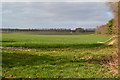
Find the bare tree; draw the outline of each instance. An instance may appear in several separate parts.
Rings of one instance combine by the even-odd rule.
[[[113,60],[115,61],[114,62],[116,62],[116,60],[118,60],[117,63],[118,65],[118,76],[120,76],[120,66],[119,68],[120,62],[120,56],[119,58],[120,54],[120,50],[119,52],[120,48],[120,44],[119,46],[120,42],[119,39],[120,41],[120,35],[119,37],[120,33],[120,2],[110,2],[112,3],[108,3],[108,5],[110,8],[113,14],[114,18],[114,20],[113,18],[114,22],[113,26],[114,24],[113,29],[116,33],[116,36],[112,36],[116,38],[116,39],[111,43],[116,44],[117,50],[117,57],[114,58],[118,58]]]

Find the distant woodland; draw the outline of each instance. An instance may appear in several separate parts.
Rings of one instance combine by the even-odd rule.
[[[95,32],[95,28],[90,28],[86,29],[80,28],[76,28],[75,30],[67,29],[14,29],[6,28],[2,28],[1,30],[0,28],[0,32],[63,32],[61,33],[66,32],[68,32],[73,33],[71,32],[77,33],[90,32]]]
[[[102,35],[107,34],[114,34],[115,33],[113,23],[113,19],[109,20],[107,24],[99,26],[100,27],[97,27],[95,32],[97,33],[95,34],[104,34]]]

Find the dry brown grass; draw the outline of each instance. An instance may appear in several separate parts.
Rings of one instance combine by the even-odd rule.
[[[102,62],[102,67],[104,67],[109,70],[112,75],[113,73],[113,76],[118,76],[118,55],[117,51],[113,52],[112,52],[110,57],[109,60],[106,61],[107,64],[103,63]],[[108,57],[104,58],[105,59]]]

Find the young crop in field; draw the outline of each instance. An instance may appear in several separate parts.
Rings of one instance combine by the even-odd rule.
[[[100,35],[90,34],[86,34],[74,35],[76,34],[70,35],[52,35],[36,33],[8,33],[3,33],[2,43],[3,49],[3,77],[14,78],[40,78],[102,78],[100,77],[108,78],[112,78],[114,77],[110,71],[109,73],[109,69],[103,67],[101,64],[106,64],[111,58],[111,53],[115,51],[115,49],[111,46],[107,46],[104,44],[96,43],[99,41],[104,41],[110,38],[112,36]]]

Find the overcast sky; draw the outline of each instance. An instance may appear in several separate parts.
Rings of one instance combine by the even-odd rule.
[[[44,28],[61,28],[74,29],[79,27],[86,28],[94,28],[100,25],[102,25],[106,23],[112,18],[112,14],[109,9],[107,5],[105,3],[101,2],[4,2],[2,5],[2,24],[3,28],[35,28],[39,29]]]

